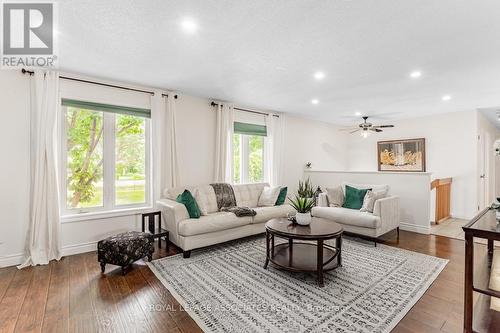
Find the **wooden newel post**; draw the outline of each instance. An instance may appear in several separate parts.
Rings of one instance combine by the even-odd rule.
[[[450,218],[451,196],[451,188],[452,178],[445,178],[441,179],[436,179],[431,182],[431,190],[436,189],[435,212],[435,223],[438,224],[446,219]]]

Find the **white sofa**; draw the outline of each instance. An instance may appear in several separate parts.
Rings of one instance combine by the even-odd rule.
[[[229,212],[218,212],[215,194],[210,191],[205,191],[209,185],[193,186],[186,186],[166,190],[164,194],[165,197],[157,202],[169,234],[170,240],[184,251],[184,257],[190,257],[190,250],[208,246],[240,238],[265,232],[265,223],[272,218],[285,217],[290,213],[295,212],[289,204],[267,207],[258,207],[258,201],[264,187],[269,185],[265,183],[243,184],[233,185],[237,206],[246,206],[254,209],[257,214],[253,217],[238,217],[234,214]],[[193,194],[200,188],[205,195],[202,199],[209,203],[212,208],[207,215],[203,215],[197,219],[189,217],[186,207],[175,201],[176,197],[186,189]]]
[[[326,193],[321,193],[318,200],[318,205],[312,209],[312,216],[328,219],[338,223],[342,225],[345,232],[376,238],[392,230],[397,229],[399,235],[400,215],[400,206],[399,197],[387,194],[384,198],[375,201],[373,213],[340,207],[330,207]],[[343,183],[342,188],[345,195],[345,184],[360,189],[365,189],[370,188],[376,191],[384,190],[388,193],[390,188],[386,185],[377,185],[359,184]]]

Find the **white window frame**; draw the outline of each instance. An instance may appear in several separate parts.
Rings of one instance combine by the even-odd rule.
[[[234,135],[240,135],[240,180],[239,184],[245,184],[254,183],[254,182],[249,179],[249,135],[244,134],[234,133]],[[263,179],[255,183],[261,183],[265,181],[266,177],[266,155],[265,151],[266,147],[266,141],[267,137],[264,136],[263,139],[262,162],[263,160],[262,166],[263,170]],[[233,171],[234,175],[234,163],[232,163]],[[231,141],[234,142],[234,140]]]
[[[103,156],[104,160],[103,165],[103,205],[100,207],[93,207],[69,209],[67,206],[67,188],[68,184],[67,173],[67,126],[66,118],[67,106],[61,106],[60,163],[61,169],[59,173],[60,177],[60,214],[63,220],[71,221],[72,216],[77,218],[86,214],[94,215],[103,213],[107,216],[115,214],[118,216],[122,213],[131,212],[138,210],[152,208],[152,184],[151,137],[151,120],[145,117],[145,202],[136,204],[118,205],[115,204],[116,195],[115,190],[115,162],[116,158],[115,145],[116,118],[117,114],[109,112],[102,112],[103,116]]]

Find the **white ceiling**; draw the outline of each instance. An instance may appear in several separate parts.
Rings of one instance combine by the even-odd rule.
[[[309,117],[336,123],[357,123],[351,116],[357,111],[370,115],[383,114],[390,119],[406,118],[429,114],[485,108],[500,105],[500,0],[379,0],[375,1],[207,0],[132,1],[128,0],[59,0],[59,21],[60,69],[99,77],[171,89],[203,97],[232,101],[241,106],[296,113]],[[187,16],[199,24],[197,34],[189,35],[182,31],[180,23]],[[409,79],[409,73],[414,70],[422,71],[422,77],[416,80]],[[325,80],[317,81],[312,76],[318,70],[326,73]],[[449,102],[443,102],[440,97],[446,94],[453,96]],[[311,105],[312,98],[319,98],[320,104]]]

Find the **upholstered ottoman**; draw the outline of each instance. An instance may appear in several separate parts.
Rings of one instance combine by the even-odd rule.
[[[126,269],[129,265],[138,260],[147,257],[151,262],[154,249],[154,240],[152,234],[134,231],[130,231],[112,236],[98,242],[98,260],[101,266],[101,270],[104,274],[106,264],[110,264],[117,265],[122,267],[122,273],[126,274]]]

